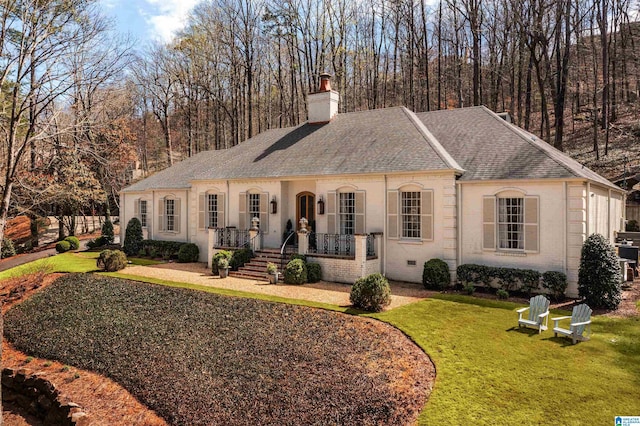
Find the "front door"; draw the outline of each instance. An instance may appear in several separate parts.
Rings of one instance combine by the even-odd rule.
[[[315,194],[308,192],[302,192],[297,195],[297,212],[296,229],[300,229],[300,221],[303,217],[307,219],[308,223],[308,227],[311,231],[315,231]]]

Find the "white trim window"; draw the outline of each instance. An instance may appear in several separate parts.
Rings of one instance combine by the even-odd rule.
[[[421,191],[401,191],[401,208],[402,238],[413,239],[419,239],[422,237],[421,226]]]
[[[176,214],[175,207],[175,199],[165,199],[165,231],[176,231],[175,218]]]
[[[257,193],[248,193],[248,204],[249,224],[254,217],[256,217],[261,221],[258,223],[262,223],[261,210],[261,206],[260,202],[261,194]]]
[[[148,209],[147,200],[139,200],[139,219],[143,228],[147,228],[147,217]]]
[[[207,208],[207,228],[218,228],[218,198],[217,194],[206,194]]]
[[[355,192],[339,192],[339,233],[345,235],[353,235],[355,231],[356,207]]]
[[[524,209],[524,198],[519,198],[512,197],[508,198],[498,198],[498,246],[500,249],[517,250],[525,250],[524,237],[525,214]]]

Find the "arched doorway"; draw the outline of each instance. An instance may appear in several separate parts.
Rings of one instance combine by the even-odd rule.
[[[306,218],[308,222],[308,226],[310,230],[315,231],[315,194],[308,192],[302,192],[296,195],[296,229],[299,229],[300,225],[299,224],[301,218]]]

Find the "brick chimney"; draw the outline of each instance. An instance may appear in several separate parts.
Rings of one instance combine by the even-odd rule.
[[[331,89],[330,75],[326,73],[320,74],[320,86],[318,92],[308,94],[307,100],[308,104],[308,124],[324,124],[330,122],[337,113],[338,111],[339,93]]]

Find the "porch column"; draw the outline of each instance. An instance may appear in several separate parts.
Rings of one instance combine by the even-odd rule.
[[[251,249],[255,251],[262,249],[262,242],[259,236],[260,232],[259,225],[260,221],[258,217],[254,217],[251,221],[251,227],[249,230],[249,236],[251,244]]]
[[[214,242],[218,240],[217,235],[218,230],[215,228],[209,228],[208,231],[207,254],[208,258],[207,260],[208,268],[211,269],[212,267],[212,258],[215,253],[214,244]]]
[[[306,255],[308,252],[308,237],[309,235],[306,229],[301,229],[303,230],[297,231],[298,241],[298,254],[301,254]]]
[[[354,262],[356,263],[358,272],[360,277],[365,277],[367,274],[366,261],[367,263],[367,235],[358,234],[354,235],[355,243],[355,257]]]

